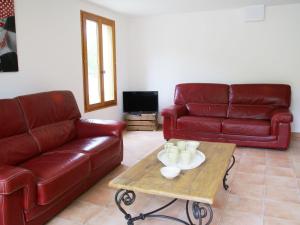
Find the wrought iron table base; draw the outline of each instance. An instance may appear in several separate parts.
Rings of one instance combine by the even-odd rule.
[[[130,214],[122,207],[122,202],[125,206],[129,206],[133,204],[136,198],[136,194],[132,191],[121,189],[115,194],[115,202],[120,210],[124,215],[127,221],[127,225],[134,225],[134,222],[140,220],[144,220],[147,218],[160,218],[170,220],[186,225],[195,225],[190,215],[190,201],[186,201],[186,213],[188,221],[177,218],[171,216],[155,214],[165,209],[170,206],[178,200],[174,199],[170,202],[163,206],[157,209],[147,213],[142,213],[134,217]],[[197,202],[192,202],[192,211],[194,219],[197,221],[198,225],[208,225],[212,222],[213,216],[213,212],[211,206],[208,204]],[[235,158],[232,154],[232,161],[224,176],[223,181],[223,186],[226,191],[229,187],[226,183],[229,172],[235,164]],[[207,219],[205,224],[202,223],[206,217]]]
[[[160,218],[170,220],[186,225],[196,225],[192,221],[190,214],[190,208],[189,210],[190,201],[186,201],[186,212],[188,221],[177,218],[170,216],[158,214],[157,213],[165,209],[170,206],[178,200],[174,198],[172,201],[161,207],[157,209],[147,213],[142,213],[137,216],[133,217],[128,213],[125,210],[121,205],[129,206],[133,204],[136,198],[135,192],[121,189],[116,193],[115,197],[115,201],[119,209],[124,215],[127,221],[127,225],[134,225],[134,222],[140,220],[144,220],[147,218]],[[203,220],[207,217],[208,219],[205,225],[209,225],[213,218],[213,212],[210,205],[202,203],[196,202],[192,202],[192,208],[193,218],[197,221],[197,225],[204,225]]]
[[[236,160],[235,159],[234,155],[232,155],[232,160],[231,164],[227,170],[224,176],[223,181],[223,186],[225,190],[228,190],[229,187],[227,183],[226,184],[227,178],[228,174],[229,176],[229,171],[231,170],[234,165]]]

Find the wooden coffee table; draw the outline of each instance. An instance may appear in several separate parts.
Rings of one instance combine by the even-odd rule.
[[[165,179],[160,173],[160,168],[164,166],[157,158],[157,153],[163,149],[162,146],[130,168],[109,182],[110,187],[118,189],[115,197],[115,201],[119,209],[125,216],[128,225],[133,225],[136,220],[143,220],[149,217],[157,217],[172,220],[185,225],[194,225],[193,219],[200,225],[202,225],[205,218],[207,225],[211,223],[213,216],[213,212],[211,206],[221,185],[227,190],[226,178],[230,169],[232,168],[235,162],[234,153],[236,145],[234,144],[223,143],[201,142],[200,147],[201,151],[205,154],[206,160],[202,165],[192,170],[182,171],[179,176],[172,180]],[[139,192],[154,195],[174,198],[171,202],[157,209],[147,213],[142,213],[134,217],[125,211],[123,205],[128,206],[133,204],[136,197],[135,192]],[[175,203],[177,199],[187,200],[186,205],[187,221],[169,216],[157,214],[160,211]],[[190,217],[190,209],[192,209],[194,219]],[[175,142],[179,140],[173,139],[169,141]]]

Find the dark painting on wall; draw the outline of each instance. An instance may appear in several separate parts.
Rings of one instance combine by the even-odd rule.
[[[18,60],[17,56],[16,35],[15,17],[14,6],[14,0],[0,0],[0,72],[13,72],[18,71]]]

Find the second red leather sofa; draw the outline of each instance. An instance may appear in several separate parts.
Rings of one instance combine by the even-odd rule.
[[[163,130],[165,139],[176,138],[225,142],[231,142],[241,146],[260,147],[264,148],[287,149],[290,143],[292,115],[289,110],[291,99],[291,90],[289,85],[277,84],[237,84],[233,85],[219,84],[188,83],[177,85],[175,91],[174,105],[162,111],[163,120]]]

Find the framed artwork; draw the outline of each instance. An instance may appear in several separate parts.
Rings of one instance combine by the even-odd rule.
[[[18,71],[18,59],[17,55],[16,34],[15,18],[14,5],[14,0],[0,0],[0,72],[13,72]]]

